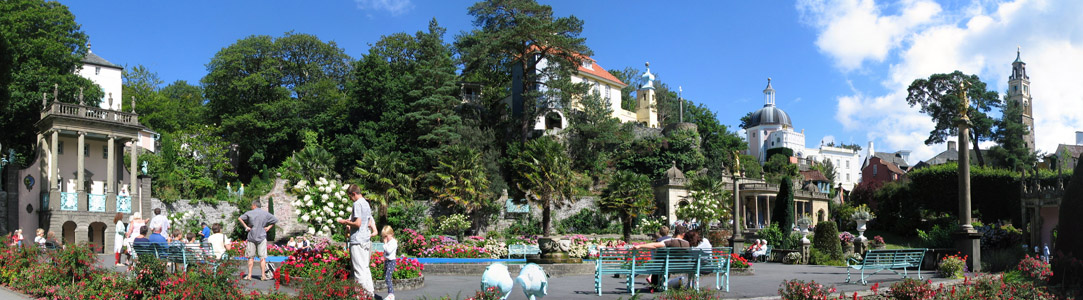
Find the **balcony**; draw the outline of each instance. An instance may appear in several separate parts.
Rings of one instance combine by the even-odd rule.
[[[134,113],[129,113],[76,104],[53,102],[46,106],[41,113],[42,121],[48,117],[62,117],[74,119],[100,122],[112,124],[142,127],[138,121],[138,115]]]
[[[60,192],[60,211],[80,211],[80,193],[76,192]],[[107,212],[107,203],[109,196],[102,194],[86,194],[87,198],[86,211],[93,212]],[[115,196],[116,212],[127,213],[132,213],[132,200],[131,196]],[[48,207],[48,201],[47,197],[43,197],[43,207]]]

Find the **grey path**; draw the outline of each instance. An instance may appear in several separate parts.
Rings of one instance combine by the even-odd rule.
[[[797,279],[816,282],[835,287],[848,295],[856,291],[868,291],[870,286],[878,282],[885,288],[902,278],[889,271],[884,271],[872,276],[869,280],[869,286],[845,282],[846,278],[846,267],[798,265],[786,265],[775,263],[756,263],[755,268],[755,275],[730,277],[730,292],[723,293],[724,298],[733,299],[777,297],[779,287],[783,280]],[[629,299],[632,295],[623,289],[622,279],[608,277],[603,280],[602,296],[597,296],[593,289],[594,280],[592,275],[576,275],[550,278],[549,299]],[[479,289],[480,275],[474,276],[426,276],[424,287],[417,290],[396,292],[396,299],[416,299],[424,297],[437,300],[440,296],[450,295],[457,299],[469,297]],[[272,281],[241,281],[246,290],[273,291],[274,285]],[[101,255],[97,266],[122,271],[121,267],[113,267],[113,255]],[[701,280],[701,288],[714,289],[714,277],[705,275]],[[924,271],[920,274],[926,279],[931,279],[934,285],[944,281],[942,278],[935,278],[935,271]],[[516,285],[509,299],[519,300],[526,299],[520,288]],[[636,292],[644,299],[654,299],[655,295],[645,292]],[[642,291],[645,286],[645,280],[641,277],[636,280],[638,288]],[[0,290],[0,299],[7,299],[5,292],[13,293],[9,291]],[[377,291],[378,296],[386,295],[386,290]],[[281,292],[293,293],[293,291],[283,287]],[[915,273],[911,272],[909,278],[916,278]]]

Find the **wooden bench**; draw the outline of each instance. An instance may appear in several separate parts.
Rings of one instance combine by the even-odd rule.
[[[133,249],[137,257],[154,257],[160,260],[173,263],[175,271],[177,266],[182,266],[186,267],[192,264],[200,263],[210,265],[215,271],[224,259],[215,257],[212,249],[209,244],[195,245],[185,245],[184,247],[170,246],[165,246],[155,243],[133,243]]]
[[[771,255],[773,248],[773,246],[769,245],[766,248],[765,252],[763,255],[756,257],[756,261],[763,262],[767,262],[769,259]]]
[[[525,258],[526,255],[535,255],[540,254],[540,250],[538,245],[514,244],[508,246],[508,258],[510,259],[514,255],[519,255]]]
[[[847,262],[847,284],[851,281],[850,270],[861,270],[861,276],[860,281],[863,285],[867,285],[867,278],[874,274],[884,270],[889,270],[902,277],[906,278],[908,274],[908,269],[916,268],[919,280],[924,278],[920,275],[922,261],[925,255],[926,249],[899,249],[897,250],[870,250],[865,253],[861,261],[851,258]],[[903,269],[903,274],[899,273],[894,269]],[[866,275],[866,270],[876,270]]]
[[[635,277],[639,275],[659,275],[663,283],[669,281],[669,274],[689,274],[694,287],[698,290],[700,274],[714,273],[716,277],[716,288],[728,290],[729,272],[732,248],[722,247],[708,250],[704,249],[684,248],[662,248],[649,250],[601,248],[596,262],[595,283],[596,292],[601,296],[601,289],[602,279],[609,275],[626,275],[626,287],[631,294],[635,296]],[[663,289],[669,288],[663,284]]]

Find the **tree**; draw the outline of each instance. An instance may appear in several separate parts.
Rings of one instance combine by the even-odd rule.
[[[519,127],[520,142],[525,143],[534,121],[545,111],[539,108],[553,107],[554,101],[570,101],[565,95],[560,95],[560,90],[549,86],[569,82],[569,76],[578,67],[583,56],[593,55],[581,35],[583,27],[583,21],[573,16],[557,18],[553,16],[552,8],[547,5],[541,5],[532,0],[488,0],[479,2],[469,8],[469,15],[474,17],[474,25],[479,28],[459,36],[456,43],[464,63],[464,74],[479,72],[495,73],[505,78],[498,83],[510,83],[512,73],[522,72],[522,79],[514,82],[513,93],[521,93],[522,103],[513,103],[513,113],[521,113]],[[543,60],[550,62],[542,65]]]
[[[731,206],[732,198],[730,193],[723,182],[714,177],[705,174],[691,176],[689,187],[689,195],[683,198],[690,203],[683,207],[677,209],[676,214],[678,219],[689,221],[695,221],[700,223],[701,227],[708,228],[711,221],[718,221],[722,224],[727,224],[732,216]]]
[[[571,121],[568,130],[563,131],[567,136],[567,140],[570,145],[570,153],[575,169],[592,174],[602,175],[611,164],[615,151],[621,142],[620,135],[620,121],[612,117],[612,111],[609,101],[601,97],[596,93],[592,93],[580,100],[581,109],[569,111]],[[595,180],[599,179],[595,175]]]
[[[836,168],[831,160],[825,158],[822,163],[813,165],[811,169],[821,172],[828,180],[830,186],[834,187],[835,183]]]
[[[174,133],[166,132],[161,133],[160,147],[157,153],[141,155],[139,159],[146,159],[148,163],[148,171],[156,177],[153,183],[154,194],[168,203],[182,198],[196,200],[215,197],[220,189],[220,185],[236,177],[228,155],[230,145],[223,140],[217,128],[210,126],[201,126]]]
[[[644,72],[632,67],[626,67],[621,70],[611,71],[611,74],[626,84],[628,85],[621,89],[621,108],[630,111],[635,111],[637,107],[637,101],[634,95],[639,88],[645,83],[641,76]]]
[[[995,121],[996,128],[992,139],[997,142],[1000,147],[994,147],[990,149],[990,155],[994,157],[993,161],[997,161],[1002,166],[1010,169],[1019,170],[1024,170],[1037,161],[1036,157],[1034,153],[1030,151],[1022,137],[1029,133],[1027,126],[1022,123],[1022,116],[1023,110],[1019,102],[1011,101],[1007,101],[1003,108],[1001,118]]]
[[[790,177],[782,176],[779,191],[776,198],[774,209],[771,216],[771,220],[775,223],[779,224],[778,228],[785,232],[789,231],[794,225],[794,199],[793,183]]]
[[[759,164],[758,159],[750,155],[742,154],[740,156],[739,154],[741,171],[744,177],[758,179],[763,177],[763,170],[761,165]]]
[[[406,164],[402,158],[402,154],[397,152],[385,153],[367,152],[363,160],[357,162],[358,166],[354,168],[354,172],[359,178],[362,188],[367,191],[368,199],[378,205],[379,214],[378,225],[383,225],[387,223],[387,206],[392,203],[400,203],[411,199],[413,179],[405,172]]]
[[[1063,197],[1059,217],[1062,218],[1058,225],[1058,233],[1051,248],[1056,250],[1056,256],[1060,259],[1055,259],[1053,265],[1054,277],[1052,282],[1063,284],[1073,284],[1078,286],[1080,278],[1072,275],[1064,276],[1070,273],[1079,271],[1079,265],[1075,260],[1067,259],[1078,257],[1083,251],[1083,220],[1075,218],[1077,213],[1083,210],[1083,164],[1076,164],[1071,178]],[[1076,282],[1064,282],[1067,280],[1073,280]],[[1083,160],[1083,155],[1080,155],[1079,160]]]
[[[697,124],[697,130],[701,138],[700,148],[705,158],[705,166],[712,177],[719,177],[723,175],[725,170],[724,166],[733,167],[737,158],[733,156],[736,150],[747,149],[747,143],[734,132],[729,131],[727,127],[719,122],[716,114],[701,103],[694,106],[686,105],[685,110],[685,121]]]
[[[612,180],[603,192],[599,206],[608,212],[616,215],[621,222],[623,239],[627,242],[631,242],[631,236],[634,220],[641,216],[652,214],[655,210],[654,198],[649,179],[644,175],[625,170],[616,172]]]
[[[293,151],[302,147],[301,132],[306,130],[318,133],[334,132],[344,123],[347,114],[344,109],[346,98],[343,90],[350,70],[349,57],[333,42],[323,42],[315,36],[290,32],[281,37],[250,36],[220,50],[207,65],[209,73],[201,80],[207,100],[207,121],[220,125],[228,141],[238,144],[239,173],[244,180],[261,170],[280,165]],[[337,136],[332,133],[323,136]]]
[[[961,104],[959,84],[965,82],[969,100],[967,114],[970,119],[970,135],[973,149],[979,149],[979,141],[989,140],[992,136],[993,120],[985,113],[1001,105],[1000,97],[996,91],[986,90],[986,84],[976,75],[967,75],[959,71],[948,74],[933,74],[927,79],[915,79],[908,89],[907,103],[912,106],[921,106],[920,111],[929,115],[934,120],[935,125],[929,136],[925,141],[926,145],[942,143],[958,134],[955,123],[959,116]],[[985,165],[981,151],[976,151],[976,157],[980,167]]]
[[[565,151],[564,146],[550,136],[545,136],[530,141],[524,145],[522,150],[515,155],[513,165],[519,179],[517,183],[519,189],[528,194],[528,199],[535,203],[543,209],[542,226],[543,235],[548,236],[551,231],[551,211],[553,206],[560,207],[572,197],[573,177],[570,160]]]
[[[296,181],[303,180],[310,182],[314,182],[320,178],[335,178],[340,175],[333,169],[336,163],[336,158],[329,152],[324,149],[317,141],[317,135],[315,132],[303,131],[305,147],[298,151],[295,151],[282,165],[279,170],[283,178]]]
[[[57,100],[66,103],[80,103],[80,93],[87,106],[97,106],[105,95],[97,84],[72,72],[82,66],[82,60],[88,52],[87,37],[67,7],[57,2],[48,2],[40,0],[9,0],[0,2],[0,50],[0,82],[0,108],[0,129],[0,143],[15,150],[23,160],[29,158],[35,146],[37,130],[35,123],[39,120],[42,109],[43,94],[48,94],[47,99],[52,102],[55,88]]]
[[[428,32],[418,32],[415,37],[417,50],[416,59],[417,67],[412,75],[413,89],[408,92],[409,100],[418,99],[409,104],[409,112],[405,115],[405,119],[410,128],[409,138],[416,139],[411,148],[420,150],[419,156],[423,155],[427,161],[434,161],[443,153],[442,148],[462,140],[458,131],[463,122],[454,109],[462,101],[456,96],[459,91],[456,81],[455,66],[452,60],[450,47],[442,42],[446,29],[440,27],[434,18],[429,23]]]
[[[486,169],[482,162],[482,153],[469,147],[459,145],[446,148],[446,152],[439,156],[438,164],[432,172],[428,174],[430,183],[428,189],[434,195],[433,201],[448,207],[456,208],[466,214],[473,216],[477,216],[479,212],[496,207],[489,189],[490,182],[486,173]],[[474,223],[477,224],[480,218],[474,217]]]
[[[754,112],[747,112],[746,115],[740,118],[740,123],[739,127],[746,130],[752,127],[751,123],[752,121],[752,117]]]
[[[763,171],[768,182],[778,182],[790,178],[795,177],[799,174],[797,165],[790,162],[789,157],[783,154],[775,154],[769,158],[767,162],[763,166]]]
[[[834,222],[819,222],[816,226],[813,241],[813,249],[825,255],[831,260],[835,261],[839,261],[843,260],[840,239],[838,235],[838,231]],[[829,262],[816,261],[815,264],[825,264]],[[817,257],[816,255],[811,257]]]

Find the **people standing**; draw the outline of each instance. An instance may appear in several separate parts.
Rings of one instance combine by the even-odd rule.
[[[389,300],[394,300],[393,279],[393,275],[396,265],[396,253],[398,244],[397,240],[394,236],[394,231],[391,226],[385,225],[381,232],[384,245],[383,247],[385,255],[385,278],[388,294],[388,295],[382,299]]]
[[[162,213],[161,208],[155,208],[154,210],[155,216],[150,219],[149,226],[151,231],[156,232],[160,231],[155,230],[159,228],[162,230],[160,232],[168,234],[169,232],[170,222],[166,216]]]
[[[129,217],[129,221],[125,242],[129,249],[128,254],[129,262],[130,264],[135,256],[135,252],[133,247],[135,239],[140,236],[141,229],[145,227],[145,223],[139,214],[134,214]]]
[[[375,236],[377,232],[370,205],[367,201],[361,194],[360,188],[356,184],[351,184],[346,191],[348,195],[354,202],[352,208],[352,213],[350,219],[338,219],[337,223],[346,224],[350,230],[349,247],[352,263],[354,279],[365,289],[366,293],[370,296],[374,296],[374,287],[369,267],[371,251],[371,237]]]
[[[249,258],[248,263],[248,273],[246,273],[246,279],[251,281],[251,274],[254,261],[254,258],[258,256],[260,260],[261,276],[261,280],[268,280],[272,277],[267,275],[267,233],[278,221],[276,217],[261,208],[261,204],[258,199],[252,201],[251,210],[242,215],[238,219],[248,232],[247,238],[246,255]]]
[[[126,230],[125,226],[123,222],[123,213],[117,212],[114,219],[115,227],[114,246],[115,266],[123,266],[121,258],[121,255],[124,243]]]

